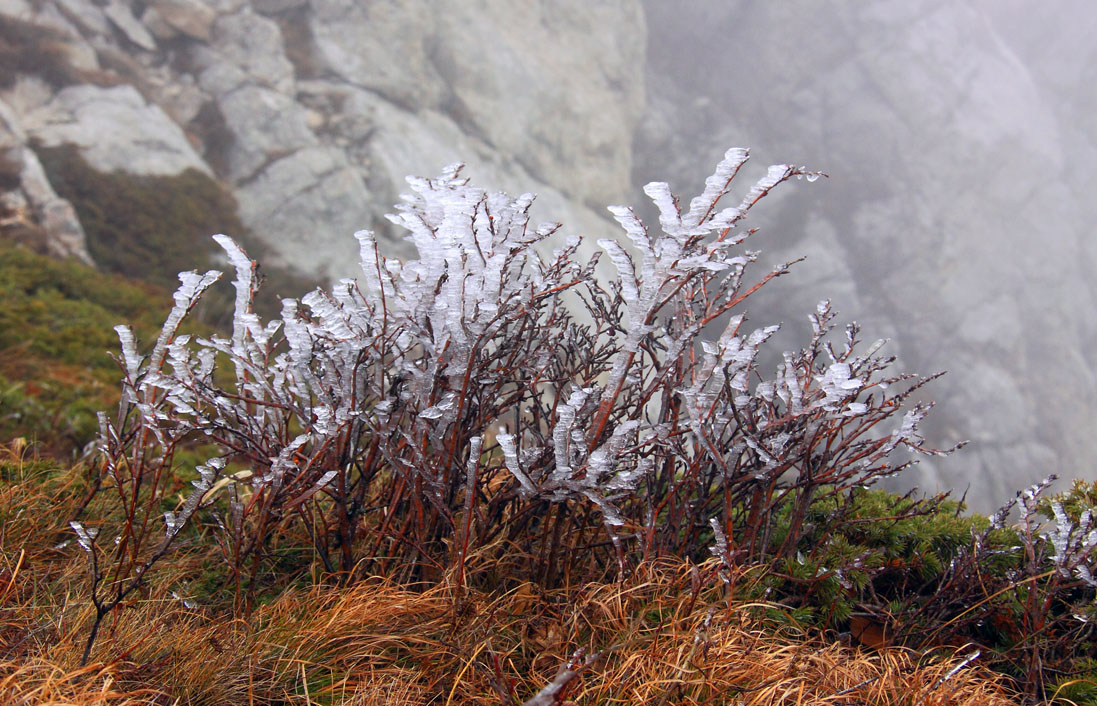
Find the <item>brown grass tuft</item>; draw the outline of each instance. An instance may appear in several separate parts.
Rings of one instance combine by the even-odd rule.
[[[867,652],[797,625],[782,605],[743,601],[760,571],[744,570],[726,586],[715,578],[715,566],[669,561],[645,564],[625,580],[545,590],[528,581],[495,588],[483,557],[472,557],[472,589],[458,587],[450,575],[431,585],[406,586],[375,576],[350,587],[288,588],[244,619],[233,619],[230,605],[189,606],[172,592],[196,570],[197,555],[181,552],[106,623],[89,667],[78,667],[92,614],[85,588],[83,555],[74,543],[57,548],[64,524],[84,490],[79,469],[50,471],[18,445],[1,453],[0,505],[4,515],[0,569],[0,703],[18,705],[128,706],[135,704],[425,705],[430,704],[523,704],[557,676],[579,649],[592,660],[581,659],[561,693],[561,704],[828,704],[991,705],[1015,703],[1002,680],[975,662],[952,672],[972,650],[927,654],[896,647]]]

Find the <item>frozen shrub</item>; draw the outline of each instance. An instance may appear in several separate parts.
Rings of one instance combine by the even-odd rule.
[[[184,273],[174,309],[150,355],[140,356],[129,329],[121,327],[124,400],[116,422],[103,421],[104,470],[119,488],[144,486],[126,498],[159,507],[163,467],[182,440],[218,448],[186,504],[167,517],[166,543],[201,508],[210,508],[220,527],[223,550],[237,578],[257,571],[270,538],[292,524],[305,529],[321,563],[344,578],[375,571],[406,581],[448,575],[460,584],[518,557],[533,557],[524,570],[545,583],[627,572],[635,561],[669,554],[702,559],[712,550],[730,564],[821,553],[856,490],[905,468],[894,452],[930,453],[917,429],[929,406],[905,403],[925,379],[893,374],[879,342],[862,349],[855,324],[835,336],[835,315],[825,300],[810,316],[814,333],[801,350],[787,352],[774,372],[759,369],[758,354],[777,326],[748,327],[744,302],[760,287],[789,270],[787,265],[751,278],[757,254],[744,247],[753,232],[741,224],[760,199],[789,178],[819,176],[787,165],[774,166],[732,206],[719,205],[748,154],[732,148],[686,208],[662,182],[644,188],[659,210],[659,229],[650,229],[627,207],[610,208],[627,238],[598,240],[616,274],[600,280],[593,259],[578,257],[579,237],[547,251],[555,226],[530,226],[531,194],[514,199],[470,186],[455,164],[436,179],[408,179],[412,190],[391,220],[406,229],[419,258],[403,263],[384,258],[371,232],[359,232],[363,276],[283,302],[281,318],[265,322],[252,311],[259,280],[255,263],[229,237],[215,236],[236,270],[232,338],[179,336],[178,325],[217,273]],[[155,481],[127,478],[151,463]],[[221,477],[224,465],[246,466],[246,472]],[[778,510],[787,519],[777,534]],[[808,515],[824,503],[831,511]]]

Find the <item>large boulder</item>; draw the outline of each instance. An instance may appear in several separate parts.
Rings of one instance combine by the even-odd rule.
[[[213,26],[213,38],[210,45],[215,54],[217,62],[239,68],[248,82],[273,89],[292,96],[294,80],[294,67],[287,57],[280,28],[277,23],[252,11],[250,7],[245,6],[239,12],[219,18]]]
[[[629,191],[632,133],[643,107],[644,18],[640,6],[633,2],[588,3],[570,2],[543,6],[510,0],[488,0],[450,5],[445,12],[434,12],[426,2],[379,2],[366,4],[345,0],[315,0],[311,5],[310,28],[322,66],[348,83],[377,93],[390,103],[411,113],[433,108],[457,122],[464,134],[478,138],[543,182],[555,184],[572,198],[598,207],[622,199]]]
[[[296,151],[272,163],[237,190],[241,219],[251,228],[262,235],[271,248],[275,263],[333,279],[358,274],[357,244],[349,235],[368,225],[373,216],[368,207],[369,199],[359,173],[348,166],[345,157],[339,150],[315,147]]]
[[[4,103],[0,101],[0,174],[3,178],[0,188],[0,234],[24,234],[38,242],[27,243],[36,249],[62,258],[73,257],[87,264],[94,264],[87,250],[85,233],[70,202],[59,197],[50,184],[35,153],[27,147],[26,135],[13,111]]]
[[[211,170],[195,150],[180,127],[157,105],[149,104],[133,86],[125,85],[106,87],[91,85],[65,87],[57,93],[52,100],[22,117],[23,126],[29,136],[48,146],[76,144],[89,164],[99,171],[121,170],[140,175],[174,175],[191,168],[210,174]]]
[[[281,93],[251,84],[247,84],[225,95],[219,102],[219,108],[232,139],[227,148],[227,177],[237,183],[251,178],[260,169],[275,159],[300,149],[317,145],[319,141],[308,126],[306,109],[297,102]]]
[[[133,45],[150,52],[158,50],[157,42],[146,26],[133,15],[130,4],[116,0],[110,0],[102,11],[107,17]]]
[[[151,29],[153,24],[159,23],[190,38],[205,41],[210,40],[212,27],[217,17],[216,11],[209,5],[199,0],[154,0],[148,4],[145,12],[142,16],[142,22]],[[164,38],[170,38],[171,32],[164,32]],[[155,13],[151,22],[148,13]]]

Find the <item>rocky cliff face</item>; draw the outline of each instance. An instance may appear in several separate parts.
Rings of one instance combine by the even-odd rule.
[[[540,6],[506,0],[460,3],[443,15],[421,2],[355,2],[351,0],[150,0],[146,2],[75,0],[1,0],[0,19],[11,37],[34,33],[35,62],[8,57],[0,99],[13,144],[76,145],[95,169],[170,176],[191,167],[215,176],[232,188],[244,223],[271,246],[272,260],[320,276],[352,276],[356,269],[354,230],[371,227],[387,233],[383,214],[390,210],[406,173],[434,175],[446,164],[463,159],[481,181],[513,192],[533,191],[541,194],[541,212],[580,232],[609,228],[600,205],[625,198],[630,184],[632,134],[643,108],[644,15],[637,2],[571,2]]]
[[[462,159],[480,184],[539,195],[537,214],[593,238],[615,230],[602,206],[639,200],[637,185],[658,177],[687,193],[728,145],[750,145],[762,162],[792,160],[830,172],[831,179],[777,195],[759,244],[775,261],[807,253],[810,260],[751,305],[756,323],[782,320],[794,331],[819,296],[829,296],[872,337],[891,335],[907,369],[951,372],[930,393],[939,400],[938,440],[973,439],[968,451],[928,469],[927,485],[977,489],[969,497],[983,509],[1046,471],[1083,476],[1096,449],[1094,379],[1087,356],[1097,338],[1092,272],[1097,259],[1090,165],[1097,149],[1083,119],[1094,107],[1089,21],[1077,21],[1060,32],[1054,18],[1032,19],[1019,2],[874,2],[821,9],[770,3],[709,1],[690,3],[479,0],[448,4],[444,14],[423,0],[0,0],[0,223],[42,235],[52,253],[88,259],[79,220],[42,173],[33,146],[74,144],[95,169],[165,176],[196,168],[230,188],[244,223],[269,245],[274,261],[318,276],[355,275],[355,229],[378,229],[393,254],[403,246],[384,221],[405,174],[433,175],[446,163]]]
[[[971,489],[969,500],[984,509],[1043,475],[1092,476],[1089,460],[1097,449],[1093,345],[1097,324],[1093,312],[1095,255],[1092,158],[1092,76],[1082,77],[1094,64],[1090,34],[1095,14],[1080,5],[1069,17],[1039,18],[999,3],[922,1],[905,3],[877,2],[814,9],[776,3],[698,3],[685,15],[660,2],[647,4],[651,34],[648,74],[651,102],[637,152],[659,156],[637,172],[639,181],[667,168],[685,185],[697,172],[685,155],[709,152],[728,142],[749,144],[773,159],[797,159],[832,176],[786,201],[764,240],[777,260],[807,253],[800,275],[778,285],[780,296],[753,305],[764,318],[798,322],[813,299],[828,292],[843,313],[864,323],[867,336],[890,335],[907,368],[921,372],[950,371],[930,392],[939,401],[937,438],[973,440],[965,451],[928,469],[923,485]],[[713,50],[674,51],[687,41]]]

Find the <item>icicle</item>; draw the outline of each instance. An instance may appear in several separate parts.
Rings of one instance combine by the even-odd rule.
[[[538,492],[537,488],[521,467],[517,455],[514,435],[501,433],[496,436],[496,440],[504,454],[504,461],[507,468],[518,481],[524,496],[528,499],[534,497]]]
[[[651,182],[643,187],[644,194],[648,195],[659,211],[660,224],[664,232],[672,236],[677,235],[682,231],[681,215],[676,200],[673,195],[668,184],[664,182]]]
[[[729,185],[741,167],[749,158],[749,151],[742,148],[730,148],[725,154],[723,158],[718,164],[713,174],[706,179],[704,191],[698,196],[692,199],[689,212],[682,220],[689,226],[698,226],[706,215],[711,215],[712,210],[721,197],[726,194]]]
[[[709,522],[714,532],[714,546],[709,549],[710,553],[714,556],[723,558],[727,556],[729,549],[727,537],[722,527],[716,518],[710,518]]]
[[[608,440],[591,453],[589,460],[588,481],[593,486],[597,486],[602,478],[612,476],[617,466],[620,454],[630,435],[634,433],[640,426],[641,422],[637,420],[629,420],[617,426]]]
[[[624,206],[610,206],[608,209],[624,230],[635,246],[645,258],[653,256],[650,239],[646,228],[631,208]]]
[[[131,328],[125,325],[117,325],[114,328],[118,335],[121,345],[123,361],[127,373],[128,379],[132,382],[136,382],[141,368],[142,358],[137,354],[135,338]]]
[[[865,383],[858,378],[852,376],[851,368],[848,363],[835,363],[830,365],[822,376],[816,376],[816,380],[820,385],[825,396],[819,405],[831,412],[837,409],[835,405],[859,391]],[[911,433],[913,426],[909,429],[905,425],[903,434]],[[915,420],[912,424],[916,424],[919,420]]]
[[[769,193],[772,188],[792,175],[795,170],[791,165],[773,165],[768,168],[767,175],[761,179],[752,187],[739,206],[739,210],[745,212],[759,200]]]
[[[93,551],[94,543],[99,533],[99,528],[87,528],[81,523],[77,521],[70,521],[69,525],[73,529],[77,536],[77,540],[82,549],[90,555]]]
[[[183,521],[175,515],[177,514],[170,511],[164,512],[164,517],[166,529],[166,538],[170,540],[179,532],[182,527]]]
[[[423,419],[434,420],[441,418],[448,413],[454,410],[458,396],[455,392],[447,392],[439,403],[421,411],[418,416]]]
[[[622,296],[627,304],[638,304],[639,294],[635,272],[632,259],[624,249],[616,240],[608,239],[599,239],[598,244],[608,252],[611,260],[617,268],[622,289]]]

